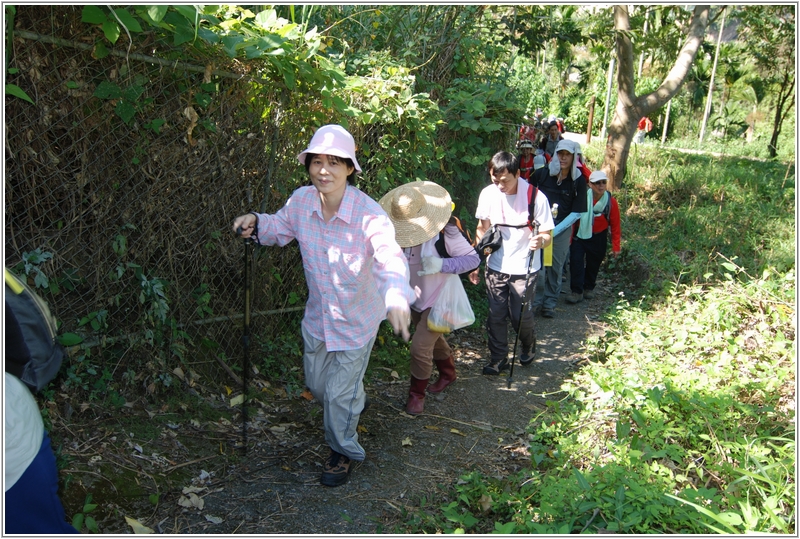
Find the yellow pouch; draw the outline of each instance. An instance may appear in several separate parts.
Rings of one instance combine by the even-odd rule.
[[[543,265],[547,267],[552,266],[553,248],[552,241],[548,246],[544,248],[543,255]]]

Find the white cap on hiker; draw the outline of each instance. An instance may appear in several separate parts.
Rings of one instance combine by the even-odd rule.
[[[329,124],[321,127],[316,131],[311,140],[307,149],[302,152],[298,155],[298,161],[305,166],[306,155],[310,153],[319,155],[324,154],[344,158],[348,158],[352,160],[355,170],[360,173],[362,171],[355,155],[356,151],[356,147],[354,139],[350,133],[340,125]]]

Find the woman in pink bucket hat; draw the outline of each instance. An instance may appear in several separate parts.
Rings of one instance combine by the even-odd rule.
[[[284,246],[296,239],[300,246],[309,294],[301,327],[304,344],[304,369],[306,386],[322,405],[325,437],[332,451],[324,464],[321,483],[327,486],[338,486],[347,482],[354,461],[363,461],[367,455],[358,441],[358,421],[367,404],[363,378],[380,323],[387,318],[396,333],[409,340],[410,305],[415,299],[415,292],[409,285],[409,270],[407,261],[395,238],[395,231],[391,221],[379,204],[354,185],[355,174],[362,171],[355,156],[355,143],[351,134],[340,125],[325,125],[317,130],[306,149],[297,158],[307,169],[312,185],[297,188],[283,207],[274,214],[247,213],[234,219],[232,229],[245,238],[254,237],[259,244]]]

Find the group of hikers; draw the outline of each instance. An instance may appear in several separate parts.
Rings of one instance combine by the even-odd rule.
[[[423,412],[426,394],[438,394],[457,379],[454,354],[441,328],[429,320],[433,306],[440,310],[452,294],[443,294],[450,275],[464,275],[476,285],[483,259],[489,311],[487,322],[489,357],[482,373],[496,376],[509,367],[509,320],[521,345],[520,364],[529,365],[536,354],[535,314],[553,318],[562,283],[562,273],[569,257],[571,294],[565,299],[572,304],[593,297],[598,271],[606,252],[608,229],[612,231],[612,253],[620,252],[619,207],[606,188],[608,179],[604,171],[588,171],[578,144],[561,136],[558,124],[550,124],[547,135],[539,142],[545,164],[527,166],[528,137],[520,137],[520,156],[504,150],[493,155],[486,166],[491,182],[480,193],[475,213],[478,222],[472,243],[461,229],[460,222],[452,216],[453,206],[448,190],[431,181],[416,181],[394,188],[376,202],[355,186],[355,175],[361,172],[353,136],[339,124],[320,127],[297,160],[306,168],[311,184],[298,188],[276,214],[248,213],[234,218],[232,230],[263,245],[286,245],[295,239],[299,242],[309,295],[301,328],[304,345],[303,360],[306,386],[322,406],[325,438],[330,450],[319,481],[328,487],[346,484],[354,462],[365,460],[366,452],[358,441],[357,423],[369,404],[362,382],[380,323],[386,319],[397,335],[410,342],[410,386],[405,411],[412,416]],[[537,289],[536,282],[541,271],[545,285]],[[434,367],[439,374],[435,382],[429,383]]]
[[[480,283],[479,269],[483,262],[489,314],[486,321],[489,355],[483,374],[498,375],[509,366],[508,320],[521,343],[520,365],[530,365],[536,353],[535,313],[552,318],[562,286],[562,274],[569,256],[571,294],[565,299],[572,304],[593,297],[599,267],[605,255],[610,228],[614,255],[620,252],[619,213],[617,202],[606,190],[607,178],[603,171],[590,172],[583,161],[580,145],[563,137],[557,123],[551,123],[538,145],[541,152],[529,161],[530,137],[520,137],[520,156],[507,151],[496,152],[487,163],[491,183],[482,189],[477,203],[475,241],[471,241],[455,217],[449,192],[432,181],[417,181],[399,186],[375,201],[355,186],[355,175],[361,172],[353,136],[340,125],[324,125],[315,132],[307,148],[296,157],[308,173],[311,184],[298,188],[275,214],[247,213],[232,220],[233,231],[262,245],[284,246],[296,239],[300,247],[309,295],[301,325],[305,384],[323,408],[324,434],[330,450],[319,482],[332,487],[346,484],[354,463],[367,458],[356,431],[360,417],[370,405],[362,382],[380,324],[386,319],[397,335],[410,342],[410,383],[405,412],[413,416],[423,412],[426,394],[439,394],[457,379],[455,356],[443,329],[429,318],[433,308],[448,311],[452,294],[442,294],[452,283],[450,276],[465,275],[472,284]],[[6,272],[5,525],[6,533],[79,533],[67,521],[59,498],[56,462],[33,394],[58,371],[61,355],[53,362],[46,331],[29,332],[20,328],[45,326],[53,322],[48,310],[23,325],[9,315],[9,298],[24,298],[26,287]],[[41,351],[42,361],[51,372],[35,386],[24,374],[32,362],[33,342]],[[536,282],[541,271],[545,285],[537,289]],[[438,376],[435,382],[429,383],[435,367]],[[8,365],[19,365],[19,370],[10,372]]]

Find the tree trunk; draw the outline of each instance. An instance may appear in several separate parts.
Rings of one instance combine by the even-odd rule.
[[[794,91],[795,81],[794,72],[790,73],[784,73],[784,80],[776,100],[776,107],[772,135],[768,147],[770,157],[773,158],[777,156],[777,143],[782,127],[784,116],[792,107],[795,101]]]
[[[620,187],[627,170],[627,160],[635,131],[639,119],[657,110],[669,101],[681,88],[704,38],[709,19],[709,5],[695,6],[686,41],[683,46],[674,65],[658,89],[649,94],[637,97],[635,93],[633,47],[630,37],[630,23],[627,5],[614,5],[614,15],[616,36],[618,97],[615,115],[609,126],[604,159],[602,168],[609,177],[609,190],[615,190]]]

